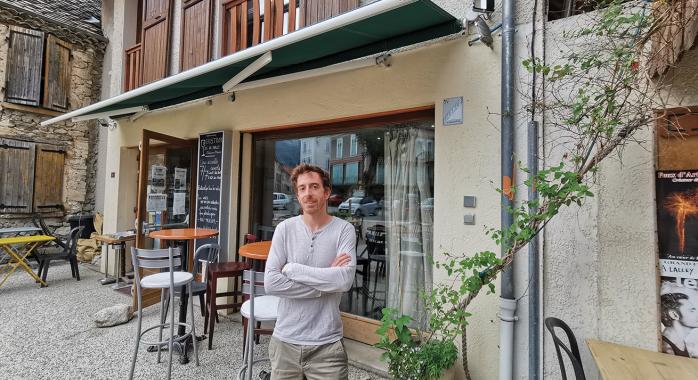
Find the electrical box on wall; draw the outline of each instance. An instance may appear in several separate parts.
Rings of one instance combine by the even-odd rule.
[[[473,214],[465,214],[464,217],[464,224],[467,225],[475,225],[475,215]]]
[[[472,208],[474,208],[476,204],[476,197],[474,196],[464,196],[463,207]]]

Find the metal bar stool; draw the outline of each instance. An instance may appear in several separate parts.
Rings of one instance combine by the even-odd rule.
[[[176,342],[182,345],[190,335],[192,338],[197,366],[199,365],[198,346],[196,339],[193,306],[193,299],[189,300],[189,312],[191,316],[191,323],[176,322],[174,314],[174,306],[171,310],[170,322],[166,322],[165,311],[163,305],[166,295],[170,299],[170,303],[174,304],[175,288],[185,286],[190,298],[192,297],[191,285],[193,278],[192,273],[179,270],[182,266],[182,256],[180,248],[159,249],[153,250],[132,248],[131,252],[137,289],[136,294],[138,305],[137,315],[138,321],[136,338],[136,345],[133,356],[129,375],[129,379],[133,379],[138,350],[141,342],[147,345],[157,346],[158,350],[157,362],[159,363],[161,358],[161,348],[166,345],[169,351],[168,374],[167,378],[171,379],[173,344]],[[164,322],[148,328],[142,332],[142,288],[161,289],[161,316],[160,321]],[[159,330],[158,342],[150,342],[143,339],[143,335],[156,328]],[[190,332],[176,337],[174,333],[175,325],[189,328]],[[167,270],[145,276],[141,279],[140,269],[157,270]],[[169,328],[169,336],[165,341],[162,337],[162,330],[165,326]]]
[[[246,339],[244,339],[243,361],[243,365],[238,373],[237,380],[251,380],[253,365],[265,361],[269,361],[269,358],[258,359],[254,360],[254,346],[255,342],[252,338],[256,330],[254,326],[256,322],[272,321],[276,321],[278,316],[278,308],[279,298],[275,296],[271,296],[265,295],[264,282],[264,272],[257,272],[253,270],[245,270],[243,276],[243,283],[242,287],[243,294],[248,295],[249,299],[243,303],[240,311],[241,315],[247,322],[244,326]]]

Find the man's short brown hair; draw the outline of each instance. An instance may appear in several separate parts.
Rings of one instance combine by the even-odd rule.
[[[324,170],[318,166],[305,163],[301,163],[292,170],[291,176],[291,180],[294,188],[294,193],[296,190],[298,177],[303,174],[312,172],[317,173],[320,177],[323,183],[323,187],[327,189],[331,189],[330,178],[328,173]]]

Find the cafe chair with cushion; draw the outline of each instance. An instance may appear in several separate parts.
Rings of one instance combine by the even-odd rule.
[[[195,252],[191,274],[192,273],[194,279],[191,286],[193,296],[198,296],[200,304],[201,314],[206,320],[207,313],[206,302],[204,298],[206,293],[207,269],[209,264],[218,262],[221,249],[220,245],[214,243],[201,245]],[[165,313],[166,315],[169,307],[169,297],[165,301]],[[181,292],[182,288],[178,288],[176,296],[181,296]],[[200,276],[200,281],[197,281],[197,276]],[[207,329],[204,326],[204,331]]]
[[[544,322],[546,327],[550,332],[552,336],[560,367],[563,380],[567,380],[564,356],[561,349],[565,352],[566,356],[571,364],[575,374],[575,380],[586,380],[583,368],[580,354],[575,336],[569,326],[563,321],[554,317],[547,317]],[[565,333],[569,346],[556,334],[556,329],[560,329]]]
[[[182,266],[183,257],[179,248],[158,249],[140,249],[132,247],[132,258],[136,287],[136,294],[138,307],[137,312],[137,323],[136,344],[132,359],[129,379],[133,379],[137,356],[140,343],[150,346],[157,346],[158,350],[157,362],[160,363],[162,347],[167,346],[169,352],[168,373],[167,378],[171,379],[173,346],[175,342],[179,344],[186,344],[188,338],[192,336],[196,365],[199,366],[198,347],[195,330],[192,289],[192,283],[194,276],[189,272],[179,270]],[[142,292],[144,288],[161,290],[161,318],[164,322],[148,328],[142,331],[142,317],[143,313],[142,300]],[[176,322],[173,307],[170,313],[170,322],[167,322],[167,318],[164,312],[164,301],[167,296],[170,303],[174,304],[174,298],[177,287],[187,286],[187,291],[191,298],[189,302],[190,323]],[[147,341],[142,337],[150,331],[158,328],[158,341]],[[180,336],[175,336],[175,325],[187,327],[190,331]],[[162,333],[163,328],[169,328],[169,337],[163,340]],[[141,278],[140,269],[145,269],[152,273]]]
[[[259,322],[275,322],[278,315],[278,309],[279,297],[273,296],[265,295],[264,282],[264,272],[259,272],[252,270],[244,270],[243,275],[242,293],[250,297],[243,304],[240,312],[243,319],[243,365],[238,373],[238,380],[252,380],[253,365],[262,362],[269,361],[270,358],[254,359],[254,347],[255,343],[252,337],[257,334],[262,332],[254,328],[255,324]],[[271,333],[272,329],[265,333]]]
[[[59,246],[51,249],[39,250],[35,255],[39,265],[38,270],[38,274],[46,284],[47,275],[51,260],[65,260],[69,262],[71,267],[71,276],[80,282],[79,268],[76,254],[77,248],[77,241],[84,226],[80,226],[72,229],[68,236],[68,240],[64,242],[60,242]]]
[[[251,340],[255,340],[259,344],[259,335],[272,335],[273,329],[263,329],[261,325],[264,322],[276,322],[278,315],[278,306],[279,298],[275,296],[268,296],[263,292],[257,292],[256,295],[262,296],[256,298],[255,323],[252,323],[253,327],[256,323],[256,328],[253,329],[254,333]],[[243,303],[240,311],[243,327],[243,345],[247,344],[248,338],[248,329],[250,310],[250,303],[249,299]],[[255,285],[264,286],[263,272],[257,271],[253,271],[255,274]],[[251,276],[246,279],[243,276],[243,284],[247,283],[249,284]]]

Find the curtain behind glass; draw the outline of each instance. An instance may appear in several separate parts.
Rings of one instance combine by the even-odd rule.
[[[424,308],[421,292],[432,290],[432,266],[429,260],[433,253],[433,206],[428,205],[433,201],[433,159],[434,131],[411,126],[391,129],[385,133],[385,183],[386,253],[388,257],[388,286],[387,307],[395,308],[402,314],[407,314],[418,320],[422,319]]]

